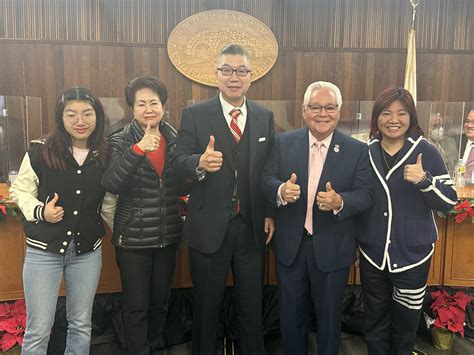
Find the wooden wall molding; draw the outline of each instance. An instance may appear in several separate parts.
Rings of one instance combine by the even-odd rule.
[[[0,34],[0,38],[17,38],[45,40],[90,41],[153,44],[166,45],[168,36],[173,27],[187,17],[206,10],[225,9],[243,12],[262,20],[274,32],[280,47],[301,48],[406,48],[408,31],[411,25],[411,6],[408,0],[267,0],[227,1],[223,0],[22,0],[0,0]],[[474,14],[474,2],[470,0],[422,0],[417,9],[417,48],[439,50],[474,50],[474,32],[471,25]]]

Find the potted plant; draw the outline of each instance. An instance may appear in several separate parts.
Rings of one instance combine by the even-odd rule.
[[[1,353],[14,354],[20,354],[26,325],[26,308],[24,300],[19,300],[12,304],[6,303],[0,303],[0,347]]]
[[[472,297],[461,291],[457,292],[452,295],[444,290],[438,290],[431,293],[431,295],[433,302],[430,306],[434,319],[429,319],[427,324],[432,325],[431,332],[433,343],[436,348],[440,350],[447,350],[451,349],[454,339],[455,333],[459,333],[462,336],[464,336],[465,315],[466,307],[471,301]]]

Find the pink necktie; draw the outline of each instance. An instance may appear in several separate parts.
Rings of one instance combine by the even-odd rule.
[[[313,233],[313,206],[317,190],[323,167],[323,160],[325,148],[324,144],[320,142],[315,142],[312,146],[310,152],[308,179],[308,189],[307,208],[305,222],[305,228],[310,235],[314,234]]]
[[[239,109],[234,109],[229,113],[232,117],[230,125],[230,130],[234,139],[237,143],[239,143],[242,135],[242,133],[239,127],[238,128],[237,120],[240,114],[241,114],[241,110]]]
[[[472,143],[469,155],[466,161],[466,172],[465,176],[466,178],[466,182],[473,182],[472,179],[472,175],[474,168],[474,146]]]

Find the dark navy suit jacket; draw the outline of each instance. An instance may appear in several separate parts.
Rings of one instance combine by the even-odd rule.
[[[325,184],[330,181],[334,190],[342,196],[345,205],[338,215],[334,215],[333,211],[320,211],[315,202],[313,210],[313,241],[314,251],[319,269],[324,272],[334,271],[351,265],[355,259],[356,241],[354,223],[354,216],[370,207],[373,199],[372,190],[373,179],[366,145],[346,135],[335,129],[327,154],[317,191],[326,191]],[[276,231],[272,241],[272,247],[279,262],[285,265],[291,265],[295,259],[303,234],[307,203],[309,135],[308,127],[279,134],[276,138],[269,160],[266,165],[262,174],[261,185],[266,198],[276,206],[277,196],[277,191],[280,185],[288,180],[293,172],[297,175],[297,183],[301,188],[301,196],[296,202],[276,208]]]
[[[223,164],[219,172],[207,173],[205,179],[201,181],[194,181],[190,195],[186,219],[183,232],[183,239],[188,246],[203,253],[215,253],[224,239],[228,224],[231,216],[232,200],[235,178],[235,162],[231,144],[231,134],[222,111],[219,96],[185,108],[182,115],[181,128],[178,134],[173,163],[179,175],[183,178],[195,178],[195,171],[202,153],[206,150],[210,135],[215,135],[215,150],[223,153]],[[265,201],[259,185],[261,172],[269,154],[271,143],[274,138],[274,118],[272,112],[247,99],[247,117],[245,130],[249,133],[249,167],[250,197],[252,209],[252,222],[256,243],[259,249],[265,249],[264,217],[272,217],[272,208],[266,208]]]

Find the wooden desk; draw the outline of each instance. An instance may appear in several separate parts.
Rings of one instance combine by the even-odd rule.
[[[446,218],[437,217],[437,223],[439,235],[432,261],[428,280],[428,284],[433,285],[460,286],[474,286],[474,226],[469,219],[460,224],[455,223],[453,216]],[[25,241],[21,221],[15,217],[6,217],[6,223],[0,223],[0,301],[23,298],[22,275],[22,269],[25,252]],[[110,241],[111,234],[108,230],[103,242],[103,264],[97,293],[112,293],[121,291],[120,279],[115,260],[115,251]],[[178,251],[177,265],[173,284],[173,288],[183,288],[192,287],[189,268],[188,251],[186,245],[180,244]],[[269,248],[267,255],[265,279],[266,284],[276,284],[275,257]],[[358,268],[353,266],[348,282],[349,284],[360,283]],[[8,196],[8,188],[0,183],[0,195]],[[474,187],[470,187],[461,191],[461,195],[470,194],[474,195]],[[229,274],[227,285],[233,285],[231,273]],[[60,291],[64,295],[64,286]]]
[[[456,223],[454,218],[451,214],[448,219],[446,234],[446,248],[443,284],[447,286],[465,286],[474,287],[474,225],[469,215],[463,223]],[[474,186],[468,186],[461,188],[457,188],[458,196],[461,199],[474,198]]]

